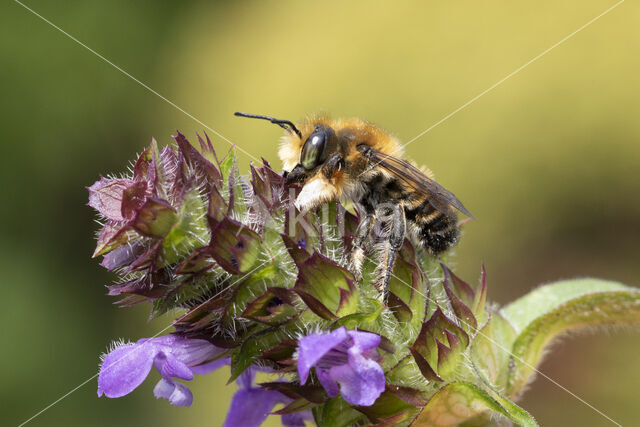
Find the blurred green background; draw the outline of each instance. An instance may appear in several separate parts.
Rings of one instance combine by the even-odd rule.
[[[27,0],[27,5],[249,152],[279,165],[276,153],[280,129],[269,124],[235,118],[232,113],[239,110],[297,120],[309,112],[326,111],[335,116],[362,116],[407,141],[615,3],[601,0],[410,2],[232,2],[80,1],[54,2]],[[154,136],[165,145],[177,128],[189,136],[203,127],[12,1],[0,5],[0,83],[2,90],[2,192],[0,260],[2,275],[1,425],[18,425],[96,373],[99,354],[119,336],[130,340],[152,335],[167,325],[169,318],[147,323],[148,307],[118,309],[106,295],[104,286],[115,278],[90,258],[97,226],[84,189],[102,174],[119,173]],[[579,276],[597,276],[640,286],[640,54],[640,4],[628,1],[407,147],[407,156],[430,167],[443,185],[452,190],[479,219],[467,225],[455,259],[459,274],[474,282],[483,261],[487,266],[491,300],[503,304],[546,281]],[[639,341],[637,333],[621,330],[573,337],[556,346],[541,367],[542,371],[623,425],[637,425],[640,412],[637,402]],[[32,421],[30,425],[220,425],[235,386],[224,387],[227,371],[192,381],[195,401],[191,409],[175,408],[152,397],[156,374],[129,397],[113,400],[96,397],[96,382],[91,381]],[[545,426],[610,425],[604,418],[543,378],[538,378],[520,403]],[[229,144],[210,133],[218,150],[225,152]]]

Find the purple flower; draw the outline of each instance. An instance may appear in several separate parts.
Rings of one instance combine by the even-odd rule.
[[[276,404],[281,403],[286,405],[292,402],[293,400],[277,391],[259,388],[254,386],[253,383],[256,372],[264,369],[251,366],[238,378],[237,382],[241,388],[235,393],[223,427],[258,427],[263,423]],[[282,424],[286,427],[293,427],[304,426],[304,420],[314,420],[310,410],[289,414],[282,415]]]
[[[347,331],[345,327],[341,327],[329,333],[308,335],[299,340],[298,357],[298,370],[301,384],[305,384],[308,378],[310,369],[315,366],[317,377],[329,396],[334,397],[340,392],[346,402],[362,406],[371,406],[385,388],[384,372],[377,362],[378,354],[376,348],[380,342],[380,337],[374,333],[354,331]]]
[[[153,364],[163,377],[154,388],[155,397],[169,400],[175,406],[190,406],[193,400],[193,396],[190,390],[183,384],[175,382],[174,378],[186,380],[192,380],[195,374],[206,374],[229,362],[225,359],[208,362],[223,351],[205,340],[184,338],[174,335],[168,335],[155,338],[141,339],[135,343],[122,345],[115,348],[106,355],[101,365],[98,381],[98,397],[104,393],[108,398],[117,398],[128,394],[140,385],[148,375]]]

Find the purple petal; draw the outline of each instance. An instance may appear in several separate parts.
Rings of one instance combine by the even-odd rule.
[[[269,373],[273,373],[273,369],[269,367],[264,367],[253,365],[251,365],[244,371],[242,373],[236,381],[236,383],[240,385],[240,387],[246,389],[253,388],[253,383],[255,376],[258,372]]]
[[[298,357],[298,371],[300,378],[301,384],[305,384],[310,370],[318,361],[332,349],[347,339],[348,337],[345,327],[341,327],[328,334],[312,334],[302,338],[299,340]]]
[[[288,427],[305,427],[305,421],[313,421],[314,419],[311,410],[306,410],[304,411],[294,413],[282,415],[281,419],[283,426]]]
[[[120,346],[111,351],[105,358],[101,366],[98,381],[98,397],[103,393],[110,398],[116,398],[128,394],[140,385],[149,374],[157,349],[151,344],[139,343]]]
[[[152,339],[155,345],[161,346],[164,352],[173,354],[175,357],[186,365],[191,367],[199,365],[213,358],[225,350],[216,347],[212,344],[205,340],[199,339],[191,339],[171,334]]]
[[[231,405],[223,427],[257,427],[261,425],[274,407],[276,403],[282,401],[283,397],[279,392],[254,388],[247,389],[242,388],[237,391],[232,400]]]
[[[89,205],[95,209],[108,219],[119,221],[125,220],[122,216],[122,199],[124,190],[135,182],[129,179],[108,179],[101,176],[101,179],[88,188],[89,194]]]
[[[334,379],[330,376],[329,371],[321,368],[316,368],[316,372],[318,379],[325,390],[330,397],[334,397],[338,395],[340,391],[338,385]]]
[[[226,365],[230,365],[231,359],[229,358],[223,358],[216,361],[207,363],[202,365],[194,366],[190,367],[192,372],[197,375],[204,375],[212,372]]]
[[[191,406],[193,400],[193,396],[190,390],[186,385],[179,383],[175,383],[175,389],[171,396],[170,396],[168,400],[172,405],[181,407],[184,406]]]
[[[250,366],[250,367],[245,370],[245,371],[241,373],[237,380],[237,384],[243,389],[248,389],[252,388],[254,378],[255,378],[256,371]]]
[[[364,357],[356,351],[349,350],[349,363],[344,365],[333,367],[330,371],[330,376],[339,383],[341,394],[345,401],[354,404],[362,406],[371,406],[379,396],[385,390],[385,383],[384,372],[378,363],[370,359]]]
[[[157,384],[154,389],[154,394],[156,398],[163,398],[167,400],[172,404],[176,406],[191,406],[194,397],[188,387],[183,384],[174,382],[163,378]]]
[[[358,348],[362,351],[366,350],[375,349],[379,345],[381,340],[380,336],[374,333],[357,331],[348,331],[347,334],[352,338],[354,343],[353,345]]]
[[[167,380],[163,378],[155,385],[154,390],[154,396],[157,398],[163,398],[168,400],[173,393],[175,389],[175,385],[176,383],[171,380]]]
[[[159,352],[155,358],[154,363],[156,368],[160,373],[163,378],[179,378],[185,380],[193,380],[193,373],[189,367],[182,362],[172,353]]]

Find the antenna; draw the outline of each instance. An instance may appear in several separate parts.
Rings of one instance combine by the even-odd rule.
[[[267,116],[261,115],[256,115],[240,112],[235,112],[234,115],[236,116],[248,118],[261,119],[266,120],[281,127],[286,130],[294,132],[299,138],[303,138],[302,137],[301,133],[291,121],[287,120],[282,120]]]

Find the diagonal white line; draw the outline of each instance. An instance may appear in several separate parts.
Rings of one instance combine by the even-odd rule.
[[[18,4],[60,32],[104,61],[138,84],[166,102],[176,109],[178,110],[231,145],[237,147],[237,149],[249,157],[257,161],[260,160],[239,146],[235,144],[229,139],[188,112],[181,107],[170,100],[135,77],[99,53],[82,42],[47,19],[20,1],[18,0],[13,1]]]
[[[510,73],[500,80],[466,102],[436,122],[401,146],[403,148],[420,138],[430,131],[450,118],[477,100],[521,71],[525,68],[568,40],[581,31],[589,26],[608,13],[622,4],[626,0],[621,0],[574,31],[559,41],[537,55]]]
[[[476,328],[477,334],[482,336],[501,349],[528,367],[532,369],[540,375],[587,406],[612,423],[620,427],[622,427],[622,425],[615,421],[600,410],[595,407],[576,394],[571,391],[547,375],[518,356],[514,354],[508,349],[485,334],[480,329]],[[391,272],[391,275],[402,283],[413,289],[411,285]],[[419,291],[414,289],[419,294],[429,301],[437,304],[437,302],[433,299]],[[459,318],[458,320],[472,331],[474,328],[470,324],[463,319]],[[379,264],[367,256],[366,257],[367,259],[375,264]]]
[[[98,377],[99,373],[97,373],[92,376],[41,410],[19,425],[21,427],[25,425],[73,393],[97,377]],[[197,309],[221,294],[254,272],[259,268],[265,265],[267,261],[264,261],[256,267],[252,269],[247,273],[212,296],[194,308],[194,310]],[[155,338],[173,326],[173,323],[161,330],[151,337],[149,338]],[[117,364],[126,357],[124,356],[114,362],[113,366]]]
[[[86,384],[94,379],[98,376],[98,372],[91,377],[86,380],[56,400],[38,412],[25,421],[18,426],[21,427],[28,423],[64,399],[82,387]]]

